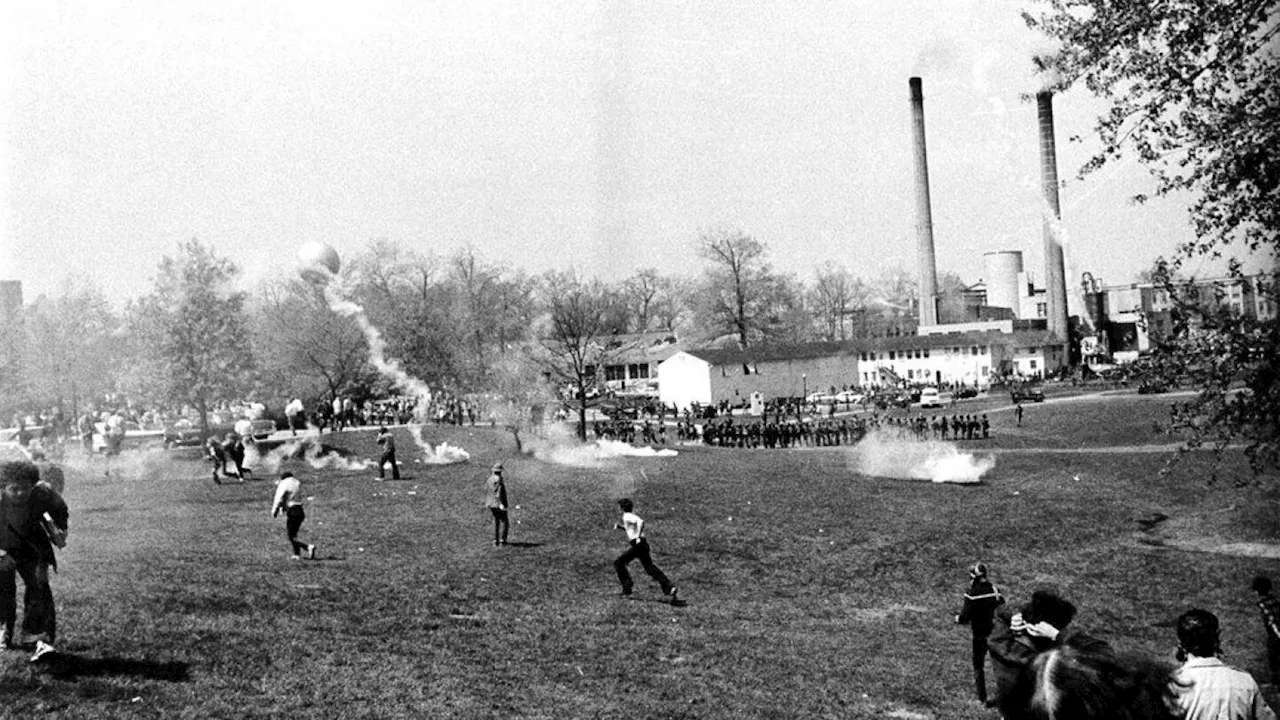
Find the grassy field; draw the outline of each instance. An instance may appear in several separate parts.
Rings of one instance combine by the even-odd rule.
[[[1077,623],[1120,646],[1170,657],[1175,643],[1169,622],[1190,605],[1211,609],[1222,617],[1227,661],[1257,671],[1263,660],[1262,636],[1247,584],[1256,571],[1280,576],[1280,560],[1205,551],[1224,543],[1275,541],[1277,492],[1206,484],[1209,462],[1192,457],[1161,478],[1162,453],[1078,450],[1091,447],[1163,444],[1169,398],[1126,395],[1029,405],[1021,429],[999,397],[961,405],[956,412],[990,412],[994,437],[961,445],[998,458],[980,485],[955,485],[859,476],[844,448],[749,450],[688,447],[672,458],[622,458],[600,468],[569,467],[515,454],[511,437],[487,428],[427,428],[428,439],[465,447],[472,461],[443,467],[405,462],[402,481],[377,483],[371,471],[314,470],[298,459],[285,464],[302,478],[308,516],[302,537],[318,544],[317,561],[290,561],[282,520],[270,519],[271,480],[216,486],[193,454],[162,453],[124,458],[120,477],[104,477],[100,464],[69,463],[67,498],[72,508],[72,532],[53,583],[59,611],[61,658],[35,667],[14,650],[0,656],[0,710],[6,717],[373,718],[417,717],[642,718],[990,718],[996,715],[972,700],[967,630],[952,623],[973,560],[989,562],[995,581],[1017,604],[1042,584],[1058,586],[1082,609]],[[634,598],[619,598],[610,562],[624,547],[614,500],[634,496],[661,566],[679,586],[686,603],[673,608],[639,570]],[[494,549],[481,491],[490,463],[505,462],[513,508],[511,546]],[[376,454],[372,432],[349,432],[324,439],[367,456]],[[1155,512],[1170,518],[1147,532],[1137,523]],[[401,431],[401,460],[409,460],[414,443]],[[1236,458],[1220,471],[1227,478],[1245,471]]]

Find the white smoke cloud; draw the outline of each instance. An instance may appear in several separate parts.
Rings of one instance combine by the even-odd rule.
[[[561,426],[552,426],[545,437],[531,439],[526,444],[535,457],[546,462],[575,467],[598,468],[613,466],[618,459],[626,457],[673,457],[678,455],[678,451],[668,448],[657,449],[646,446],[637,447],[622,442],[603,439],[586,443],[580,442],[570,430]]]
[[[338,314],[354,319],[366,338],[370,353],[370,361],[377,370],[400,388],[418,399],[418,412],[425,412],[430,402],[431,392],[426,383],[408,374],[397,360],[386,356],[386,343],[379,329],[374,326],[361,306],[347,298],[341,283],[336,279],[324,284],[324,295],[331,309]]]
[[[995,466],[995,457],[977,457],[973,454],[961,452],[953,443],[933,440],[920,440],[884,430],[870,433],[850,450],[850,461],[856,472],[863,475],[904,479],[928,480],[935,483],[973,484],[980,482],[983,475]]]
[[[416,443],[423,453],[421,460],[423,464],[441,465],[461,463],[470,460],[470,454],[462,448],[443,442],[433,447],[422,435],[422,427],[418,425],[412,425],[408,427]]]

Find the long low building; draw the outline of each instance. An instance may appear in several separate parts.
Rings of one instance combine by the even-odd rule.
[[[1043,377],[1046,370],[1062,366],[1064,347],[1045,330],[1007,332],[988,330],[883,338],[836,343],[816,343],[787,347],[677,350],[656,366],[658,397],[663,403],[683,410],[693,403],[713,405],[725,400],[738,405],[758,392],[765,398],[804,397],[813,392],[833,392],[846,388],[884,388],[902,384],[967,386],[986,389],[997,376]]]

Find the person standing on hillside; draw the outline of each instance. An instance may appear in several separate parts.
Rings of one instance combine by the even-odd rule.
[[[282,510],[286,513],[286,533],[292,549],[292,559],[299,560],[305,551],[308,559],[314,559],[316,546],[298,540],[299,531],[306,517],[300,493],[300,482],[292,472],[286,471],[280,474],[271,512],[273,518],[277,517]]]
[[[1004,602],[1004,597],[988,578],[988,570],[986,564],[978,561],[969,571],[970,585],[964,596],[962,609],[955,617],[955,623],[969,625],[972,632],[972,662],[977,699],[986,704],[987,698],[985,675],[985,660],[987,652],[987,642],[993,628],[995,610]]]
[[[1255,577],[1252,583],[1252,588],[1255,593],[1264,628],[1266,639],[1269,679],[1272,684],[1280,685],[1280,599],[1275,596],[1272,591],[1272,582],[1268,577],[1260,575]]]
[[[629,545],[628,549],[614,561],[614,567],[622,588],[620,595],[627,596],[632,595],[633,583],[628,568],[630,561],[638,559],[648,575],[659,583],[663,594],[674,604],[678,601],[677,589],[666,576],[652,561],[650,547],[644,532],[645,526],[644,520],[634,512],[634,503],[629,499],[624,498],[618,501],[622,513],[621,522],[614,525],[615,530],[625,530]]]
[[[1024,409],[1021,403],[1017,402],[1015,408],[1016,423],[1018,427],[1021,427],[1024,413]]]
[[[502,462],[498,462],[493,465],[491,474],[486,481],[485,490],[485,506],[490,510],[494,525],[494,538],[493,543],[495,547],[507,545],[507,540],[509,529],[508,506],[508,498],[503,474],[504,468]]]
[[[385,467],[389,463],[391,468],[393,480],[400,480],[400,473],[396,457],[396,451],[394,437],[384,425],[379,431],[376,441],[381,448],[381,452],[378,463],[379,480],[385,480]]]
[[[1226,665],[1219,659],[1220,643],[1218,618],[1211,612],[1200,609],[1190,609],[1178,618],[1176,630],[1179,645],[1178,656],[1183,663],[1176,676],[1184,688],[1177,699],[1186,720],[1276,720],[1276,715],[1263,699],[1258,685],[1250,674]]]
[[[30,461],[0,463],[0,626],[0,646],[7,648],[21,647],[24,643],[15,635],[17,610],[16,595],[16,578],[20,575],[24,584],[24,615],[22,631],[28,641],[34,639],[35,646],[30,661],[37,662],[56,652],[56,615],[48,570],[57,568],[54,547],[65,547],[69,513],[66,503],[48,482],[41,482],[37,466]]]

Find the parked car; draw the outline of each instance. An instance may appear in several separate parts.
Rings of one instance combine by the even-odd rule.
[[[835,400],[836,396],[832,394],[824,392],[812,392],[805,399],[807,403],[813,404],[818,403],[829,403]]]
[[[944,406],[944,401],[942,395],[936,387],[926,387],[921,392],[919,402],[920,408],[938,408]]]
[[[1164,382],[1157,380],[1145,380],[1138,386],[1138,394],[1159,394],[1168,392],[1169,388]]]
[[[210,437],[222,438],[227,434],[235,431],[234,422],[228,423],[211,424],[206,433],[196,422],[184,418],[174,422],[163,430],[163,443],[166,448],[202,445]],[[269,419],[252,420],[252,437],[256,440],[263,440],[276,431],[276,423]]]
[[[1037,387],[1026,387],[1022,388],[1015,388],[1010,391],[1011,401],[1016,403],[1021,402],[1043,402],[1045,398],[1043,391]]]
[[[966,399],[975,397],[979,394],[976,388],[966,386],[957,389],[953,392],[953,396],[957,399]]]
[[[164,438],[164,431],[156,430],[144,430],[138,423],[131,421],[124,421],[125,432],[121,445],[121,449],[132,449],[161,444]],[[94,424],[94,431],[91,438],[93,452],[100,453],[106,451],[105,423],[98,422]]]
[[[836,402],[849,404],[860,403],[865,399],[864,393],[852,390],[846,390],[838,393],[833,397]]]

